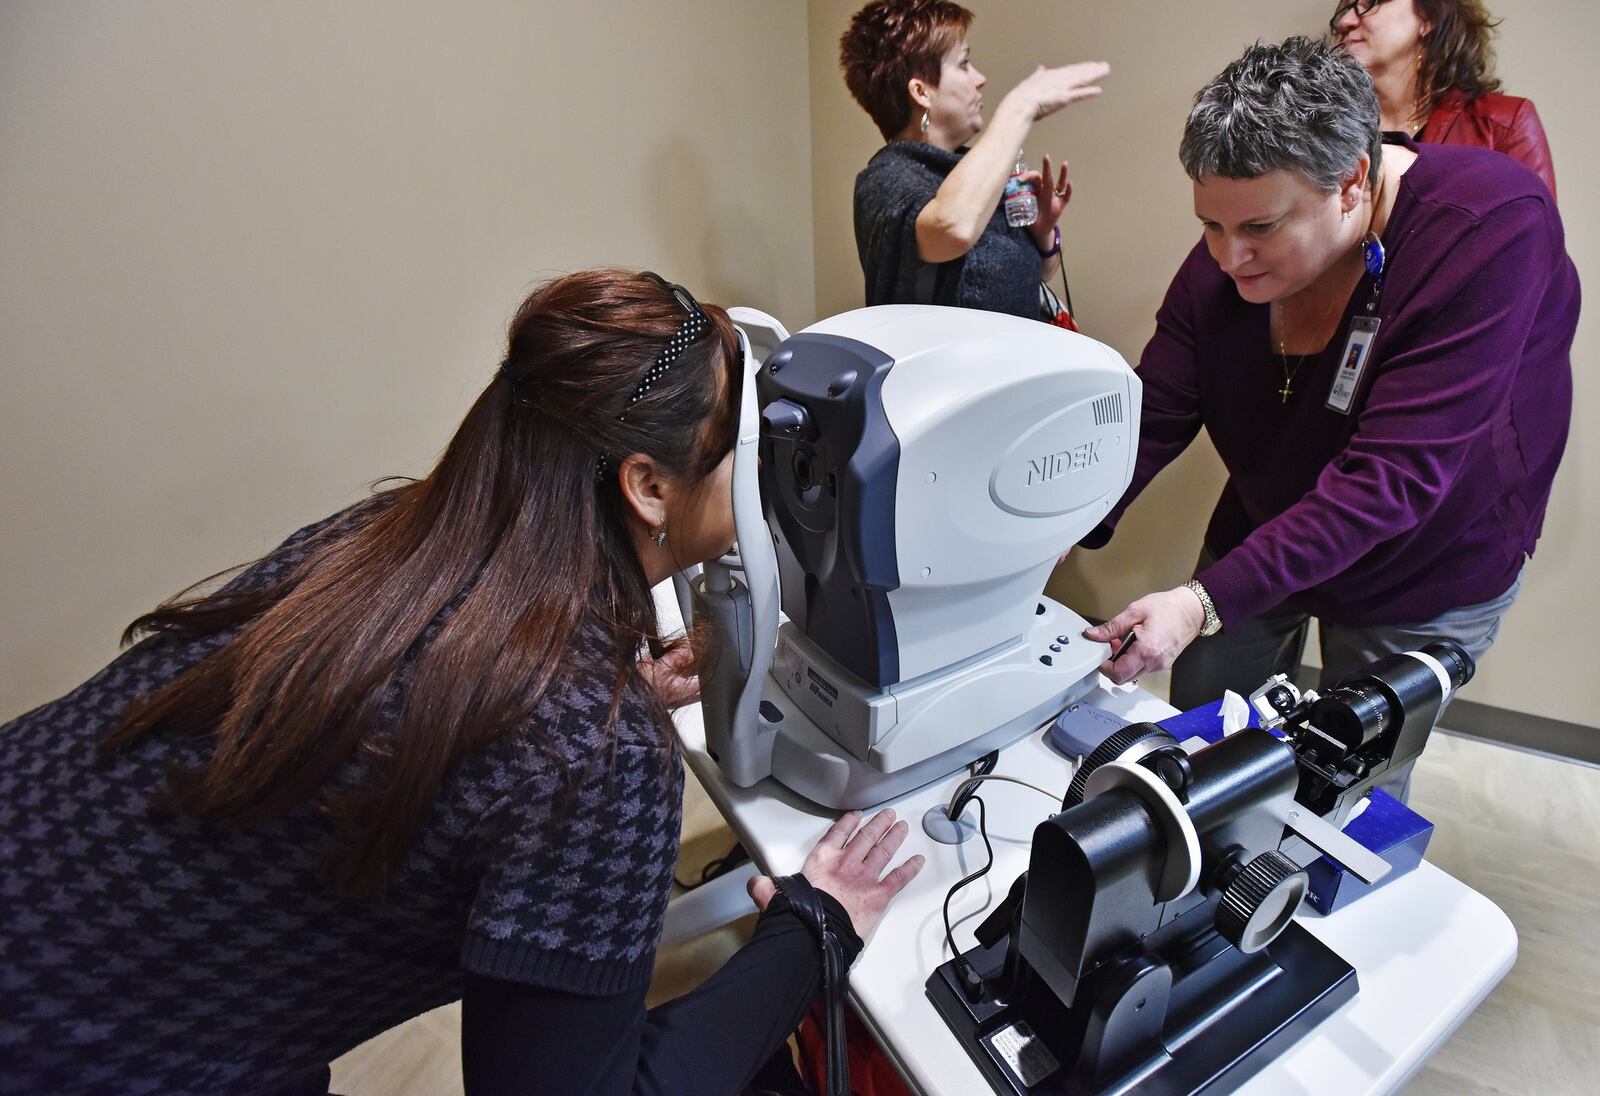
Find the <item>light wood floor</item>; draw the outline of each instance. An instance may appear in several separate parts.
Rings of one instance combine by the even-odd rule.
[[[1507,1096],[1600,1093],[1600,949],[1592,939],[1592,926],[1600,926],[1600,770],[1442,734],[1432,739],[1413,780],[1413,806],[1437,824],[1427,858],[1492,899],[1515,922],[1520,938],[1519,958],[1513,970],[1408,1087],[1409,1096]],[[460,1092],[458,1007],[449,1005],[385,1033],[334,1062],[334,1090],[350,1096],[444,1096]],[[752,918],[661,953],[651,991],[652,1003],[685,992],[717,968],[749,933]],[[685,810],[681,879],[732,846],[732,835],[691,775]]]

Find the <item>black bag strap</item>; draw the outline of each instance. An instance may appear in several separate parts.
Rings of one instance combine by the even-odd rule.
[[[1055,318],[1064,308],[1061,301],[1053,291],[1047,282],[1041,280],[1039,284],[1039,300],[1041,317],[1047,322],[1053,322]]]
[[[841,943],[831,928],[819,893],[802,874],[775,877],[774,883],[783,893],[800,919],[819,940],[822,953],[823,995],[825,1015],[825,1072],[823,1096],[850,1096],[850,1082],[844,1011],[848,976]]]

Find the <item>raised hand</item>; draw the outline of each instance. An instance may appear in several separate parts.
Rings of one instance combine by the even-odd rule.
[[[1096,61],[1078,63],[1052,68],[1040,65],[1007,95],[1031,110],[1028,117],[1035,122],[1074,102],[1099,95],[1104,90],[1097,84],[1111,72],[1108,64]]]
[[[1039,212],[1036,231],[1047,234],[1058,221],[1071,199],[1072,191],[1068,162],[1062,158],[1058,176],[1052,177],[1052,160],[1048,153],[1043,156],[1041,178],[1038,192],[1038,204]]]

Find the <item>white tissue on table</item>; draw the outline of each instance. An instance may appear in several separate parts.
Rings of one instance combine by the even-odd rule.
[[[1365,796],[1359,800],[1351,810],[1348,817],[1344,823],[1344,827],[1347,827],[1363,814],[1371,806],[1371,800],[1370,796]]]
[[[1229,735],[1242,729],[1249,724],[1251,710],[1246,701],[1236,693],[1230,690],[1224,693],[1219,713],[1222,721],[1222,731],[1224,735]]]

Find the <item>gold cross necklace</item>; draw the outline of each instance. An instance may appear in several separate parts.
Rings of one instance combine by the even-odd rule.
[[[1278,339],[1280,363],[1284,374],[1284,382],[1279,391],[1282,403],[1286,404],[1289,397],[1293,394],[1292,385],[1293,379],[1308,358],[1321,351],[1295,355],[1297,359],[1293,369],[1290,368],[1286,348],[1286,333],[1288,325],[1288,313],[1286,299],[1278,301],[1280,326]],[[1312,331],[1320,331],[1332,314],[1333,308],[1338,302],[1339,298],[1336,294],[1321,317],[1317,327]]]
[[[1292,382],[1307,358],[1325,351],[1326,347],[1312,353],[1296,355],[1297,361],[1292,370],[1289,365],[1286,349],[1286,335],[1288,324],[1287,298],[1277,300],[1279,311],[1279,329],[1278,342],[1280,362],[1284,373],[1284,384],[1279,390],[1281,401],[1284,405],[1293,393]],[[1380,174],[1373,192],[1371,212],[1368,219],[1368,232],[1362,235],[1363,240],[1377,228],[1378,214],[1382,210],[1385,190],[1385,180]],[[1342,303],[1348,304],[1354,285],[1343,295],[1335,292],[1312,332],[1320,332],[1332,316],[1335,308]],[[1358,242],[1353,254],[1360,257],[1362,244]],[[1355,285],[1359,285],[1362,275],[1358,274]]]

